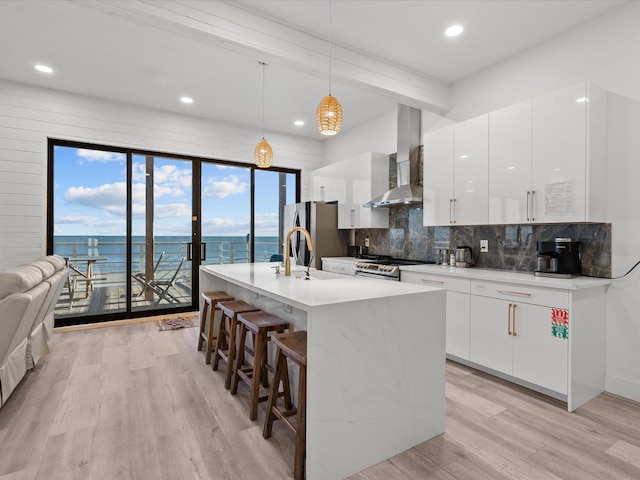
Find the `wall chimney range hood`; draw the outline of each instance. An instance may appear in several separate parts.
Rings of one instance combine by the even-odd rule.
[[[418,150],[420,144],[421,130],[421,110],[406,105],[398,104],[397,141],[397,187],[392,189],[364,204],[365,207],[387,207],[409,204],[423,204],[423,187],[417,183],[419,175],[418,169],[419,165]]]

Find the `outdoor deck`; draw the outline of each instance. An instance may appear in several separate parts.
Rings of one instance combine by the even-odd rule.
[[[55,309],[55,318],[62,318],[99,315],[106,313],[126,312],[126,278],[124,273],[110,273],[93,281],[93,290],[86,288],[87,279],[70,277],[70,281],[65,285]],[[169,287],[169,293],[176,299],[178,303],[163,299],[158,303],[157,308],[165,308],[169,306],[185,306],[191,303],[191,280],[183,277],[176,280],[175,285]],[[145,294],[141,294],[143,285],[132,279],[132,310],[151,310],[155,308],[159,297],[155,293],[150,301]],[[75,280],[75,288],[72,286]]]

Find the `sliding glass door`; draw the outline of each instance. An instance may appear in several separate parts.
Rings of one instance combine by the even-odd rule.
[[[71,275],[56,307],[56,326],[112,320],[131,317],[195,310],[198,304],[198,269],[201,264],[219,264],[276,261],[281,253],[282,215],[285,203],[294,203],[298,197],[299,172],[272,169],[264,171],[245,165],[60,141],[49,141],[48,203],[49,207],[47,252],[62,255],[69,265]]]
[[[49,150],[55,161],[49,163],[49,233],[48,252],[57,254],[65,258],[69,267],[70,275],[56,307],[56,319],[86,318],[106,313],[119,314],[127,311],[127,287],[128,283],[127,252],[127,154],[123,152],[56,145]]]
[[[193,248],[192,222],[193,178],[191,161],[150,155],[133,154],[132,158],[131,261],[131,277],[133,281],[131,292],[131,311],[165,310],[191,306],[193,290],[192,254]]]
[[[201,223],[202,245],[200,250],[202,264],[213,264],[246,263],[251,261],[251,169],[247,167],[222,165],[218,163],[205,162],[201,163]]]

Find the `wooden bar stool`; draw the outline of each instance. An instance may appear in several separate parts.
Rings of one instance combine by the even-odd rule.
[[[270,334],[283,333],[289,328],[289,322],[267,312],[255,312],[239,313],[237,317],[240,328],[239,349],[233,372],[231,394],[236,395],[240,378],[251,388],[250,403],[250,419],[254,421],[257,417],[258,403],[268,399],[267,395],[259,396],[260,384],[268,388],[268,370],[275,371],[268,363],[267,358],[268,353],[267,348]],[[251,334],[252,342],[253,365],[247,361],[245,353],[252,350],[246,347],[247,332]],[[283,394],[290,396],[290,391],[286,388]]]
[[[276,418],[280,419],[296,433],[295,457],[294,466],[294,479],[300,480],[305,478],[306,439],[306,376],[307,354],[307,331],[295,331],[272,336],[277,348],[275,373],[270,390],[266,416],[263,433],[265,439],[271,436],[273,423]],[[297,408],[289,404],[285,395],[285,410],[280,410],[277,405],[279,382],[283,381],[283,387],[289,389],[287,358],[299,366],[299,374]],[[295,414],[297,418],[296,427],[287,418]]]
[[[237,329],[237,314],[242,313],[259,310],[259,308],[253,306],[242,300],[232,300],[234,301],[219,302],[217,305],[220,309],[222,313],[215,345],[213,365],[212,368],[214,371],[218,369],[219,359],[221,358],[227,362],[227,369],[225,377],[225,388],[229,389],[231,385],[233,366],[237,347],[236,343]],[[229,346],[225,351],[224,347],[225,345]],[[228,320],[229,327],[226,326]]]
[[[204,301],[200,328],[200,332],[198,339],[197,350],[201,351],[204,343],[206,343],[206,351],[205,364],[211,364],[211,356],[213,349],[213,343],[217,338],[214,334],[214,324],[215,312],[220,310],[217,306],[218,302],[234,300],[234,297],[229,295],[223,291],[211,291],[209,292],[202,292],[202,297]],[[207,315],[210,309],[210,316],[208,320],[208,331],[205,335],[204,329],[205,330],[207,323]]]

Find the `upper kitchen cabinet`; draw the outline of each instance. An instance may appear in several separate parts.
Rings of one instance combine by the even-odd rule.
[[[339,178],[339,173],[338,164],[334,163],[310,172],[309,177],[311,196],[310,200],[314,201],[331,202],[338,202]]]
[[[606,204],[606,93],[597,88],[583,83],[578,85],[490,113],[489,144],[489,224],[605,221]]]
[[[489,171],[489,223],[494,224],[524,223],[530,221],[532,217],[530,210],[531,205],[531,100],[489,113],[489,142],[490,148]]]
[[[606,93],[593,85],[583,83],[569,88],[533,99],[532,104],[532,142],[531,221],[539,223],[589,221],[606,221],[606,178],[607,118]]]
[[[337,163],[339,176],[338,201],[338,229],[363,228],[389,228],[389,211],[385,208],[374,208],[362,206],[373,198],[381,195],[389,189],[389,155],[371,152]]]
[[[486,224],[488,220],[488,157],[489,153],[488,140],[488,115],[483,115],[454,125],[427,133],[424,138],[424,205],[423,222],[425,226]]]

